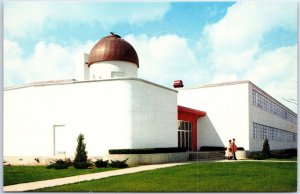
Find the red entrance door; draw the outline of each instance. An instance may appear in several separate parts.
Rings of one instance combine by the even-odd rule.
[[[191,151],[197,151],[197,122],[198,118],[206,115],[206,112],[193,109],[181,106],[178,106],[178,120],[191,123]],[[177,137],[180,138],[182,137]],[[178,134],[179,136],[179,133]]]

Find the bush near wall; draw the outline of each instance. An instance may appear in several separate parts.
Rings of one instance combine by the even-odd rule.
[[[295,147],[294,149],[290,149],[276,150],[271,150],[271,155],[269,157],[265,157],[267,156],[261,152],[251,152],[248,158],[256,160],[262,160],[266,159],[270,157],[278,159],[286,159],[294,157],[297,157],[297,150]]]
[[[117,160],[111,160],[111,161],[108,165],[110,166],[108,167],[117,168],[127,168],[128,167],[128,163],[127,165],[126,162],[128,159],[129,158],[126,159],[121,161]]]
[[[108,160],[105,160],[105,161],[101,159],[100,160],[96,160],[94,163],[97,168],[106,167],[108,167]]]
[[[172,153],[181,152],[185,152],[187,151],[183,148],[174,147],[171,147],[167,148],[154,148],[136,149],[111,149],[109,150],[109,154],[147,154],[164,153]]]
[[[224,151],[228,148],[225,147],[211,146],[201,146],[199,150],[202,151]],[[242,147],[238,147],[237,150],[244,150],[244,148]]]
[[[48,169],[55,169],[57,170],[62,169],[66,169],[70,166],[72,165],[67,161],[65,161],[61,159],[57,160],[53,162],[51,162],[51,164],[45,167]]]
[[[124,160],[119,161],[121,160],[112,160],[109,162],[108,160],[104,160],[100,159],[94,162],[95,166],[98,168],[105,168],[109,167],[114,168],[127,168],[128,166],[128,164],[126,163],[129,158],[128,158]]]
[[[279,159],[288,158],[297,157],[297,150],[296,148],[294,149],[286,149],[273,152],[272,153],[273,157]]]

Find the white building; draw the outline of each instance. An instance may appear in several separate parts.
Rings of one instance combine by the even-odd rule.
[[[205,146],[227,146],[229,139],[235,138],[238,146],[243,148],[248,151],[261,151],[264,139],[267,138],[269,141],[270,148],[274,150],[280,149],[297,148],[297,114],[296,114],[258,87],[249,81],[238,81],[226,83],[205,85],[197,88],[185,89],[180,89],[178,96],[178,104],[183,106],[190,107],[197,109],[202,109],[206,111],[206,116],[198,119],[198,135],[197,137],[198,147]]]
[[[246,81],[216,85],[211,85],[198,88],[174,90],[148,81],[137,78],[139,63],[137,53],[130,44],[116,35],[111,35],[103,38],[93,47],[89,55],[85,55],[84,66],[84,80],[64,80],[35,83],[7,88],[4,89],[4,119],[3,146],[4,160],[13,164],[21,164],[32,163],[37,158],[50,158],[62,156],[69,157],[74,157],[77,144],[76,140],[80,132],[84,134],[89,157],[97,157],[107,155],[109,149],[156,148],[183,147],[191,151],[197,151],[202,146],[226,146],[229,139],[236,137],[238,146],[250,151],[261,150],[262,141],[266,136],[270,141],[270,149],[296,148],[296,125],[297,115],[250,82]]]
[[[4,159],[8,161],[36,157],[47,157],[61,155],[74,156],[77,145],[76,141],[79,134],[84,133],[88,156],[101,156],[107,154],[110,149],[169,147],[177,147],[177,91],[137,78],[137,70],[139,66],[137,54],[131,45],[122,39],[113,35],[102,38],[92,49],[85,67],[85,80],[81,81],[71,80],[66,80],[43,82],[8,88],[4,89]]]

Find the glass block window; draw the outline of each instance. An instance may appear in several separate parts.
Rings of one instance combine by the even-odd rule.
[[[297,134],[292,132],[276,128],[260,124],[256,123],[253,123],[253,138],[259,140],[263,140],[266,138],[270,141],[279,141],[292,142],[296,142],[297,140]]]
[[[252,92],[252,105],[260,108],[275,115],[284,119],[295,124],[297,124],[297,116],[293,113],[285,108],[276,103],[260,93],[253,89]]]

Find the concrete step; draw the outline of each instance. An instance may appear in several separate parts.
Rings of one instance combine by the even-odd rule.
[[[225,155],[225,151],[213,151],[209,152],[190,152],[189,155],[189,160],[195,161],[196,160],[221,160],[226,159]]]

